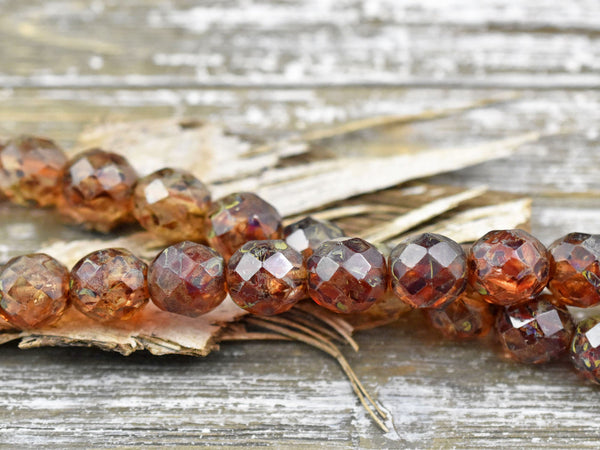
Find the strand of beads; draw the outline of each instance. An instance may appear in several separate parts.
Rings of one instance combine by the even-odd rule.
[[[135,218],[143,227],[171,242],[182,241],[163,250],[149,266],[125,249],[103,249],[85,256],[70,271],[48,255],[36,254],[14,258],[0,269],[0,315],[15,327],[25,329],[46,326],[59,318],[69,303],[88,316],[103,321],[129,318],[151,299],[162,310],[195,317],[216,308],[229,293],[236,304],[254,314],[277,314],[289,310],[296,302],[308,296],[325,308],[340,313],[361,313],[383,299],[388,289],[408,306],[425,310],[431,325],[450,338],[471,338],[484,336],[494,329],[507,357],[525,363],[541,363],[557,359],[570,345],[571,357],[578,372],[600,384],[600,318],[586,320],[575,328],[565,306],[589,307],[600,302],[600,237],[581,233],[568,234],[547,249],[536,238],[521,230],[492,231],[476,242],[467,253],[458,244],[443,236],[427,234],[412,237],[398,245],[386,260],[376,247],[360,238],[346,238],[337,226],[307,218],[283,229],[280,215],[271,205],[252,193],[237,193],[212,203],[206,186],[186,171],[166,168],[139,179],[125,158],[96,148],[68,160],[60,148],[48,140],[24,136],[0,145],[0,190],[15,203],[58,207],[66,217],[91,229],[106,231]],[[553,295],[542,294],[547,286]]]

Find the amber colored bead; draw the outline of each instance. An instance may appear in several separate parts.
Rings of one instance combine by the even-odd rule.
[[[424,310],[427,318],[431,326],[439,331],[446,339],[470,339],[485,337],[493,327],[495,319],[494,310],[494,306],[484,301],[475,293],[468,289],[452,302],[439,309],[428,309]]]
[[[586,318],[579,323],[574,333],[570,348],[570,355],[574,366],[579,375],[597,384],[600,384],[600,316]]]
[[[154,304],[161,309],[173,313],[194,317],[207,313],[218,306],[226,298],[224,263],[223,258],[211,248],[193,242],[185,241],[166,248],[156,257],[149,267],[148,276],[148,284],[150,296]]]
[[[92,149],[76,156],[66,167],[63,180],[64,204],[60,205],[63,213],[77,223],[83,224],[90,229],[106,232],[123,223],[133,221],[133,187],[137,178],[136,172],[123,156],[97,149]]]
[[[282,228],[281,217],[275,208],[255,194],[243,192],[229,195],[215,202],[208,216],[206,229],[210,246],[215,248],[227,261],[235,251],[247,242],[254,240],[280,239],[282,235]]]
[[[467,280],[466,255],[461,246],[452,240],[440,235],[429,233],[425,233],[410,238],[402,242],[391,251],[389,262],[392,290],[400,299],[414,308],[439,308],[457,298],[464,290]]]
[[[571,341],[574,326],[570,314],[564,309],[555,305],[550,301],[549,296],[543,295],[526,303],[507,307],[499,311],[496,322],[496,330],[498,338],[503,348],[506,357],[523,363],[538,364],[555,360],[567,350]]]
[[[305,258],[308,258],[323,242],[345,236],[344,232],[336,225],[330,222],[315,219],[309,216],[291,224],[285,227],[283,231],[284,238],[289,245],[296,250],[302,253]]]
[[[140,179],[137,183],[134,192],[134,215],[142,227],[171,242],[188,240],[193,241],[202,241],[205,237],[205,219],[211,204],[210,192],[205,185],[188,172],[178,169],[164,168]]]
[[[505,306],[524,302],[537,296],[547,285],[550,273],[550,254],[541,242],[523,230],[501,230],[491,231],[473,244],[468,257],[469,281],[475,290],[488,302]]]
[[[4,265],[0,272],[0,316],[16,328],[27,329],[37,328],[55,322],[63,313],[67,305],[69,288],[69,272],[65,267],[53,258],[45,254],[30,254],[13,258]]]
[[[57,205],[61,192],[61,182],[67,159],[63,151],[53,141],[32,137],[21,137],[9,141],[0,148],[0,188],[5,196],[15,203],[24,204],[32,203],[41,206]]]
[[[341,238],[331,241],[327,241],[317,248],[307,262],[307,268],[309,272],[308,291],[311,298],[318,304],[337,313],[351,313],[363,311],[367,309],[384,296],[387,285],[387,266],[384,256],[371,244],[359,238]]]
[[[302,255],[291,247],[283,240],[269,240],[265,241],[251,241],[245,244],[233,254],[228,263],[227,272],[227,283],[229,292],[234,302],[242,308],[254,314],[263,315],[273,315],[282,313],[292,308],[294,304],[306,296],[306,278],[307,274]]]
[[[551,275],[549,288],[562,303],[579,307],[587,307],[600,303],[600,235],[593,235],[581,233],[571,233],[554,242],[549,248],[551,256]]]
[[[73,304],[79,311],[92,318],[99,321],[106,321],[116,319],[126,319],[130,317],[138,310],[145,305],[149,297],[146,278],[147,274],[147,265],[126,249],[112,248],[95,251],[82,258],[73,268],[71,272],[71,288],[70,297]]]

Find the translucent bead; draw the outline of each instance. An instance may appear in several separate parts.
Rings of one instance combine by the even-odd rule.
[[[446,339],[471,339],[480,338],[486,336],[494,325],[495,318],[494,314],[493,305],[484,301],[476,294],[468,290],[460,295],[457,299],[439,309],[428,309],[424,310],[427,318],[431,326],[439,331]]]
[[[64,204],[60,206],[63,213],[77,223],[83,224],[88,228],[104,232],[108,232],[120,224],[133,221],[133,187],[137,179],[136,172],[123,156],[97,149],[93,149],[80,154],[70,161],[65,171],[63,188]]]
[[[194,317],[207,313],[218,306],[226,298],[224,263],[223,258],[212,249],[203,245],[187,241],[169,246],[161,252],[150,265],[148,273],[148,285],[151,299],[156,306],[163,310],[178,314]]]
[[[545,363],[557,359],[567,350],[571,341],[574,326],[569,313],[564,309],[553,304],[548,296],[543,295],[538,298],[523,304],[506,307],[498,313],[496,324],[497,337],[503,347],[505,356],[518,362],[534,364]]]
[[[146,278],[147,274],[147,265],[126,249],[112,248],[95,251],[82,258],[73,268],[71,272],[71,287],[70,298],[76,308],[87,316],[99,321],[107,321],[117,319],[128,319],[137,311],[146,304],[149,297]]]
[[[308,258],[323,242],[345,236],[344,232],[336,225],[330,222],[315,219],[309,216],[291,224],[285,227],[283,231],[284,237],[289,246],[302,253],[305,258]]]
[[[562,303],[579,307],[587,307],[600,303],[600,235],[593,235],[581,233],[571,233],[554,242],[549,248],[552,264],[549,288]]]
[[[0,315],[13,326],[23,329],[29,329],[38,328],[52,323],[61,317],[67,305],[69,286],[69,272],[62,264],[46,254],[29,254],[11,259],[0,271]]]
[[[390,254],[389,261],[392,291],[401,299],[413,308],[439,308],[457,298],[465,288],[467,271],[466,266],[466,256],[461,246],[450,239],[440,235],[429,233],[425,233],[407,239],[394,248]]]
[[[289,246],[282,240],[269,240],[265,241],[251,241],[245,244],[233,254],[228,263],[227,272],[227,283],[229,292],[234,302],[242,308],[254,314],[265,315],[280,314],[292,308],[294,304],[306,296],[306,270],[301,254]]]
[[[570,348],[570,356],[576,370],[580,376],[600,385],[600,316],[588,318],[580,322],[577,327],[572,340]]]
[[[49,206],[57,204],[61,195],[61,181],[67,160],[63,151],[53,141],[32,137],[21,137],[8,141],[5,145],[0,147],[0,188],[5,196],[15,203],[24,204],[30,203],[41,206]]]
[[[308,291],[311,298],[318,304],[337,313],[349,313],[365,311],[385,295],[387,284],[387,265],[384,257],[373,245],[359,238],[342,238],[326,242],[316,249],[312,256],[307,260],[307,267],[309,272]]]
[[[210,246],[217,250],[227,261],[234,252],[247,242],[254,240],[280,239],[282,235],[282,228],[281,217],[275,208],[255,194],[243,192],[229,195],[215,202],[208,217],[206,229]]]
[[[534,298],[545,288],[549,280],[550,270],[550,254],[541,242],[523,230],[501,230],[491,231],[474,243],[468,257],[469,281],[477,293],[488,302],[505,306],[524,302]]]
[[[170,242],[189,240],[190,241],[201,241],[205,239],[205,221],[210,205],[211,198],[210,193],[206,186],[191,174],[182,170],[165,168],[140,179],[137,183],[134,192],[134,215],[142,227],[163,238]]]

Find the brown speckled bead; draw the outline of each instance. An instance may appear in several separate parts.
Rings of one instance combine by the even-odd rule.
[[[309,272],[308,291],[312,299],[318,304],[337,313],[349,313],[365,311],[386,294],[387,280],[387,265],[384,257],[373,245],[359,238],[342,238],[326,242],[316,249],[312,256],[307,260],[307,267]]]
[[[285,227],[283,231],[284,238],[289,245],[296,250],[302,253],[305,258],[308,258],[323,242],[345,236],[344,232],[336,225],[330,222],[315,219],[309,216],[291,224]]]
[[[38,328],[52,323],[61,317],[67,305],[69,288],[69,272],[65,267],[53,258],[45,254],[29,254],[11,259],[0,271],[0,316],[16,328],[27,329]]]
[[[61,193],[61,182],[67,159],[63,151],[52,141],[39,138],[25,136],[8,141],[4,146],[0,147],[0,188],[5,196],[13,202],[20,204],[33,204],[41,206],[51,206],[57,204]]]
[[[439,309],[428,309],[424,310],[427,318],[431,326],[439,331],[446,339],[471,339],[480,338],[486,336],[492,328],[495,320],[494,311],[494,306],[484,301],[475,293],[469,289],[464,292],[454,301]]]
[[[549,248],[551,256],[551,278],[548,286],[558,300],[565,304],[580,307],[587,307],[600,303],[600,235],[593,235],[581,233],[571,233],[554,242]]]
[[[600,316],[596,316],[585,319],[579,323],[574,334],[570,347],[570,356],[576,370],[580,376],[597,384],[600,384]]]
[[[488,302],[505,306],[525,302],[537,296],[547,285],[550,274],[550,254],[541,242],[523,230],[515,229],[513,230],[498,230],[489,232],[473,244],[468,257],[469,281],[474,290],[482,296]]]
[[[268,240],[266,241],[251,241],[245,244],[233,254],[228,263],[227,272],[227,283],[229,292],[234,302],[242,308],[254,314],[263,315],[271,315],[283,313],[291,308],[297,302],[306,296],[306,271],[301,254],[289,246],[282,240]]]
[[[254,240],[261,240],[278,239],[282,237],[282,228],[281,217],[275,208],[255,194],[244,192],[229,195],[215,202],[208,216],[206,229],[208,241],[211,247],[215,248],[227,261],[234,252],[247,242]]]
[[[389,258],[389,262],[392,290],[399,298],[413,308],[439,308],[457,298],[463,291],[466,285],[467,270],[465,253],[459,244],[443,236],[431,233],[425,233],[406,239],[393,249]]]
[[[148,283],[150,296],[154,304],[163,310],[177,314],[195,317],[206,313],[217,307],[226,298],[224,260],[219,254],[212,249],[201,244],[185,241],[166,248],[156,257],[149,267],[148,276]]]
[[[63,183],[64,204],[61,205],[61,211],[75,222],[84,225],[88,228],[106,232],[123,223],[133,221],[133,187],[137,178],[136,172],[123,156],[97,149],[92,149],[78,155],[68,164],[64,174]]]
[[[146,279],[147,271],[147,265],[126,249],[112,248],[95,251],[82,258],[73,268],[71,272],[71,288],[70,297],[73,304],[79,311],[92,318],[99,321],[107,321],[115,319],[127,319],[147,303],[149,296]]]
[[[170,242],[175,242],[187,240],[198,241],[205,239],[205,219],[211,204],[210,192],[205,185],[188,172],[178,169],[164,168],[140,179],[137,183],[134,192],[134,215],[142,227]]]
[[[545,363],[557,359],[567,350],[571,341],[574,326],[569,313],[564,309],[553,304],[545,294],[535,299],[523,304],[506,307],[499,311],[496,322],[496,330],[498,338],[504,350],[504,355],[508,358],[524,363],[534,364]]]

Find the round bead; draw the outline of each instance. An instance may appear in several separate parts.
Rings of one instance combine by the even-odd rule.
[[[210,207],[210,193],[206,186],[190,173],[177,169],[165,168],[140,179],[137,183],[134,192],[134,215],[142,227],[171,242],[187,240],[194,241],[202,241],[205,237],[204,229],[206,216]]]
[[[73,268],[71,272],[71,288],[70,297],[75,307],[84,314],[98,321],[106,321],[116,319],[126,319],[130,317],[146,303],[149,297],[146,278],[147,272],[147,265],[126,249],[112,248],[95,251],[82,258]]]
[[[336,225],[330,222],[315,219],[309,216],[291,224],[285,227],[283,231],[284,238],[289,245],[296,250],[302,253],[305,258],[308,258],[323,242],[345,236],[344,232]]]
[[[581,233],[571,233],[555,241],[549,248],[551,256],[551,276],[549,288],[560,302],[577,307],[587,307],[600,303],[600,235],[593,235]]]
[[[38,328],[56,321],[63,313],[67,305],[69,288],[69,272],[65,267],[53,258],[45,254],[31,254],[13,258],[0,270],[0,316],[12,325],[22,329]]]
[[[323,243],[306,262],[309,273],[308,292],[311,298],[318,304],[337,313],[350,313],[364,311],[385,295],[387,284],[387,265],[384,257],[373,245],[359,238],[342,238]]]
[[[477,293],[488,302],[505,306],[523,302],[532,299],[540,293],[548,283],[550,272],[550,256],[547,250],[541,242],[523,230],[501,230],[491,231],[474,243],[468,257],[469,281]]]
[[[582,377],[600,385],[600,316],[585,319],[579,323],[573,336],[570,348],[570,356],[576,370]]]
[[[208,216],[206,229],[208,234],[208,241],[211,247],[215,248],[227,261],[234,252],[247,242],[253,240],[261,240],[278,239],[282,237],[282,228],[281,217],[275,208],[255,194],[243,192],[229,195],[215,202]]]
[[[466,255],[461,246],[452,240],[440,235],[429,233],[424,233],[410,238],[402,242],[391,251],[389,261],[392,289],[396,296],[413,308],[439,308],[457,298],[465,288],[467,272],[466,261]]]
[[[495,318],[492,305],[480,299],[478,295],[468,290],[452,302],[439,309],[428,309],[424,310],[427,318],[431,326],[439,331],[446,339],[471,339],[484,337],[488,334],[494,324]]]
[[[88,228],[104,232],[109,231],[118,225],[132,220],[133,200],[132,202],[133,187],[137,177],[135,170],[122,156],[97,149],[93,149],[78,155],[69,162],[65,171],[63,182],[64,205],[61,205],[63,213],[78,223],[84,224]]]
[[[564,309],[553,304],[545,294],[535,299],[523,304],[506,307],[498,313],[496,324],[497,336],[504,350],[505,356],[518,362],[534,364],[545,363],[556,359],[567,350],[571,341],[574,326],[569,313]]]
[[[301,254],[292,248],[284,240],[268,240],[266,241],[251,241],[245,244],[233,254],[228,263],[227,272],[227,283],[229,292],[234,302],[242,308],[254,314],[265,315],[273,315],[282,313],[292,308],[295,303],[306,297],[306,271]]]
[[[201,244],[185,241],[166,248],[156,257],[149,267],[148,276],[148,283],[150,296],[154,304],[162,310],[178,314],[194,317],[207,313],[218,306],[226,298],[224,264],[224,259],[212,249]]]
[[[32,137],[21,137],[9,141],[0,148],[0,188],[6,197],[16,203],[23,204],[32,203],[41,206],[49,206],[57,204],[61,194],[61,188],[60,184],[67,159],[63,151],[53,141]]]

